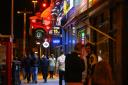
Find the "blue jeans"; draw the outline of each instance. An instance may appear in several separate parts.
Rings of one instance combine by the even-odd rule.
[[[63,79],[64,81],[64,75],[65,71],[59,70],[59,85],[63,85],[62,82]]]
[[[38,67],[32,67],[32,78],[33,82],[37,82],[38,69]]]

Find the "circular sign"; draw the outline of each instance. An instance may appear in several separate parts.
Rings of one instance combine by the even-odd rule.
[[[48,48],[49,46],[49,44],[46,40],[43,44],[43,47]]]
[[[41,29],[37,29],[35,32],[35,37],[39,39],[43,37],[44,33],[45,32]]]
[[[36,32],[36,36],[37,38],[41,38],[42,37],[42,33],[40,32]]]

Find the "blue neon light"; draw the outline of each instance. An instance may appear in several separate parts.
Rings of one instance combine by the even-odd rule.
[[[57,40],[53,40],[53,43],[56,44],[60,43],[60,40],[58,38]]]

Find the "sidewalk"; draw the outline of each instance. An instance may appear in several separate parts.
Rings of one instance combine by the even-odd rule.
[[[34,84],[31,82],[28,84],[26,80],[23,80],[21,81],[21,85],[59,85],[58,81],[60,80],[56,79],[48,79],[47,83],[44,83],[43,80],[38,80],[38,83],[36,84]]]
[[[52,80],[51,78],[50,80],[49,75],[48,78],[47,83],[44,83],[43,81],[42,74],[40,72],[38,75],[38,83],[37,84],[33,84],[32,81],[29,83],[27,83],[27,80],[23,80],[22,75],[20,77],[21,81],[21,85],[59,85],[59,81],[57,73]],[[63,85],[64,85],[64,81],[63,80]]]

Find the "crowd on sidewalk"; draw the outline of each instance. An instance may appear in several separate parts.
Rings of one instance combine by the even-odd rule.
[[[59,85],[63,85],[62,82],[64,80],[66,85],[112,85],[114,84],[113,81],[112,77],[111,68],[109,64],[105,60],[102,56],[98,56],[94,51],[94,47],[90,44],[82,45],[81,43],[77,43],[74,48],[74,51],[68,54],[64,54],[63,50],[62,52],[61,50],[60,53],[61,55],[56,58],[55,58],[54,54],[47,56],[44,54],[43,54],[40,59],[34,52],[26,52],[26,54],[23,59],[22,62],[21,67],[22,65],[23,78],[26,79],[28,84],[31,80],[33,83],[37,83],[38,82],[38,78],[37,78],[39,70],[42,72],[42,77],[44,81],[44,83],[47,83],[48,74],[50,74],[50,78],[53,78],[54,75],[57,74],[59,75]]]
[[[48,73],[50,74],[50,78],[53,78],[55,67],[56,59],[55,59],[53,54],[50,56],[49,57],[44,54],[43,54],[40,59],[37,55],[37,54],[32,51],[30,52],[26,52],[26,54],[22,60],[21,66],[23,75],[23,79],[27,79],[28,84],[31,80],[33,83],[37,83],[38,82],[38,78],[37,78],[39,71],[42,73],[42,76],[45,84],[47,81]]]

